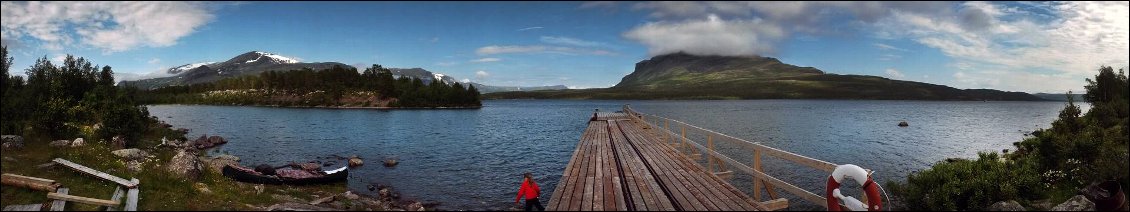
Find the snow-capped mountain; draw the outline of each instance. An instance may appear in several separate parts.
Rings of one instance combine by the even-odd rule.
[[[201,66],[208,65],[216,63],[217,62],[204,62],[200,63],[195,63],[183,65],[171,68],[166,71],[167,74],[174,75],[182,73],[189,70],[194,69]]]
[[[443,74],[438,73],[434,73],[421,68],[388,68],[392,73],[394,78],[408,77],[419,78],[426,84],[430,83],[437,80],[441,81],[447,84],[452,84],[458,81],[454,78]]]
[[[145,89],[153,89],[171,85],[184,85],[216,81],[224,78],[255,74],[267,71],[282,71],[297,70],[308,68],[316,70],[327,69],[335,66],[350,67],[342,63],[332,62],[303,63],[298,60],[280,55],[261,51],[252,51],[241,54],[223,62],[207,62],[187,64],[168,69],[165,73],[172,76],[132,81],[123,81],[123,83]]]

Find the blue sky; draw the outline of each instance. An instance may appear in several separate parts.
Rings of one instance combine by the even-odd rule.
[[[787,63],[815,67],[835,74],[861,74],[947,85],[959,88],[988,88],[1032,92],[1081,91],[1084,78],[1092,76],[1099,65],[1127,66],[1128,9],[1127,2],[1051,2],[1029,3],[1005,2],[941,2],[919,3],[877,2],[490,2],[242,2],[238,3],[160,2],[3,2],[3,41],[15,59],[14,72],[20,73],[39,57],[55,58],[72,53],[115,68],[121,80],[158,76],[164,69],[189,63],[222,61],[248,51],[265,51],[309,62],[336,62],[365,66],[375,63],[390,67],[418,67],[484,84],[533,86],[562,84],[577,88],[610,87],[633,70],[635,63],[655,55],[679,51],[708,55],[760,55],[778,58]]]

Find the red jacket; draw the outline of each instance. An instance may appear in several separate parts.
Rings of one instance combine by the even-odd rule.
[[[528,180],[524,180],[518,192],[515,202],[518,202],[523,196],[527,197],[524,199],[532,199],[537,198],[540,194],[540,189],[535,182]]]

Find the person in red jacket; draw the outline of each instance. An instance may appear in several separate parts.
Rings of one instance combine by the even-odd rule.
[[[545,211],[538,198],[540,194],[540,189],[534,181],[531,173],[528,172],[524,174],[524,180],[521,186],[515,199],[515,204],[519,204],[519,201],[524,195],[526,200],[525,205],[525,211],[532,211],[536,207],[538,211]]]

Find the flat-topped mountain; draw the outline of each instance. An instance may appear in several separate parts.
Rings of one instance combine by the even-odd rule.
[[[847,75],[829,74],[813,67],[801,67],[784,63],[775,58],[755,56],[701,56],[682,53],[674,53],[654,57],[637,63],[634,72],[626,76],[616,85],[610,88],[557,91],[505,92],[490,94],[486,98],[568,98],[591,99],[877,99],[900,100],[1003,100],[1038,101],[1044,99],[1022,92],[1009,92],[987,89],[958,89],[946,86],[863,75]]]

